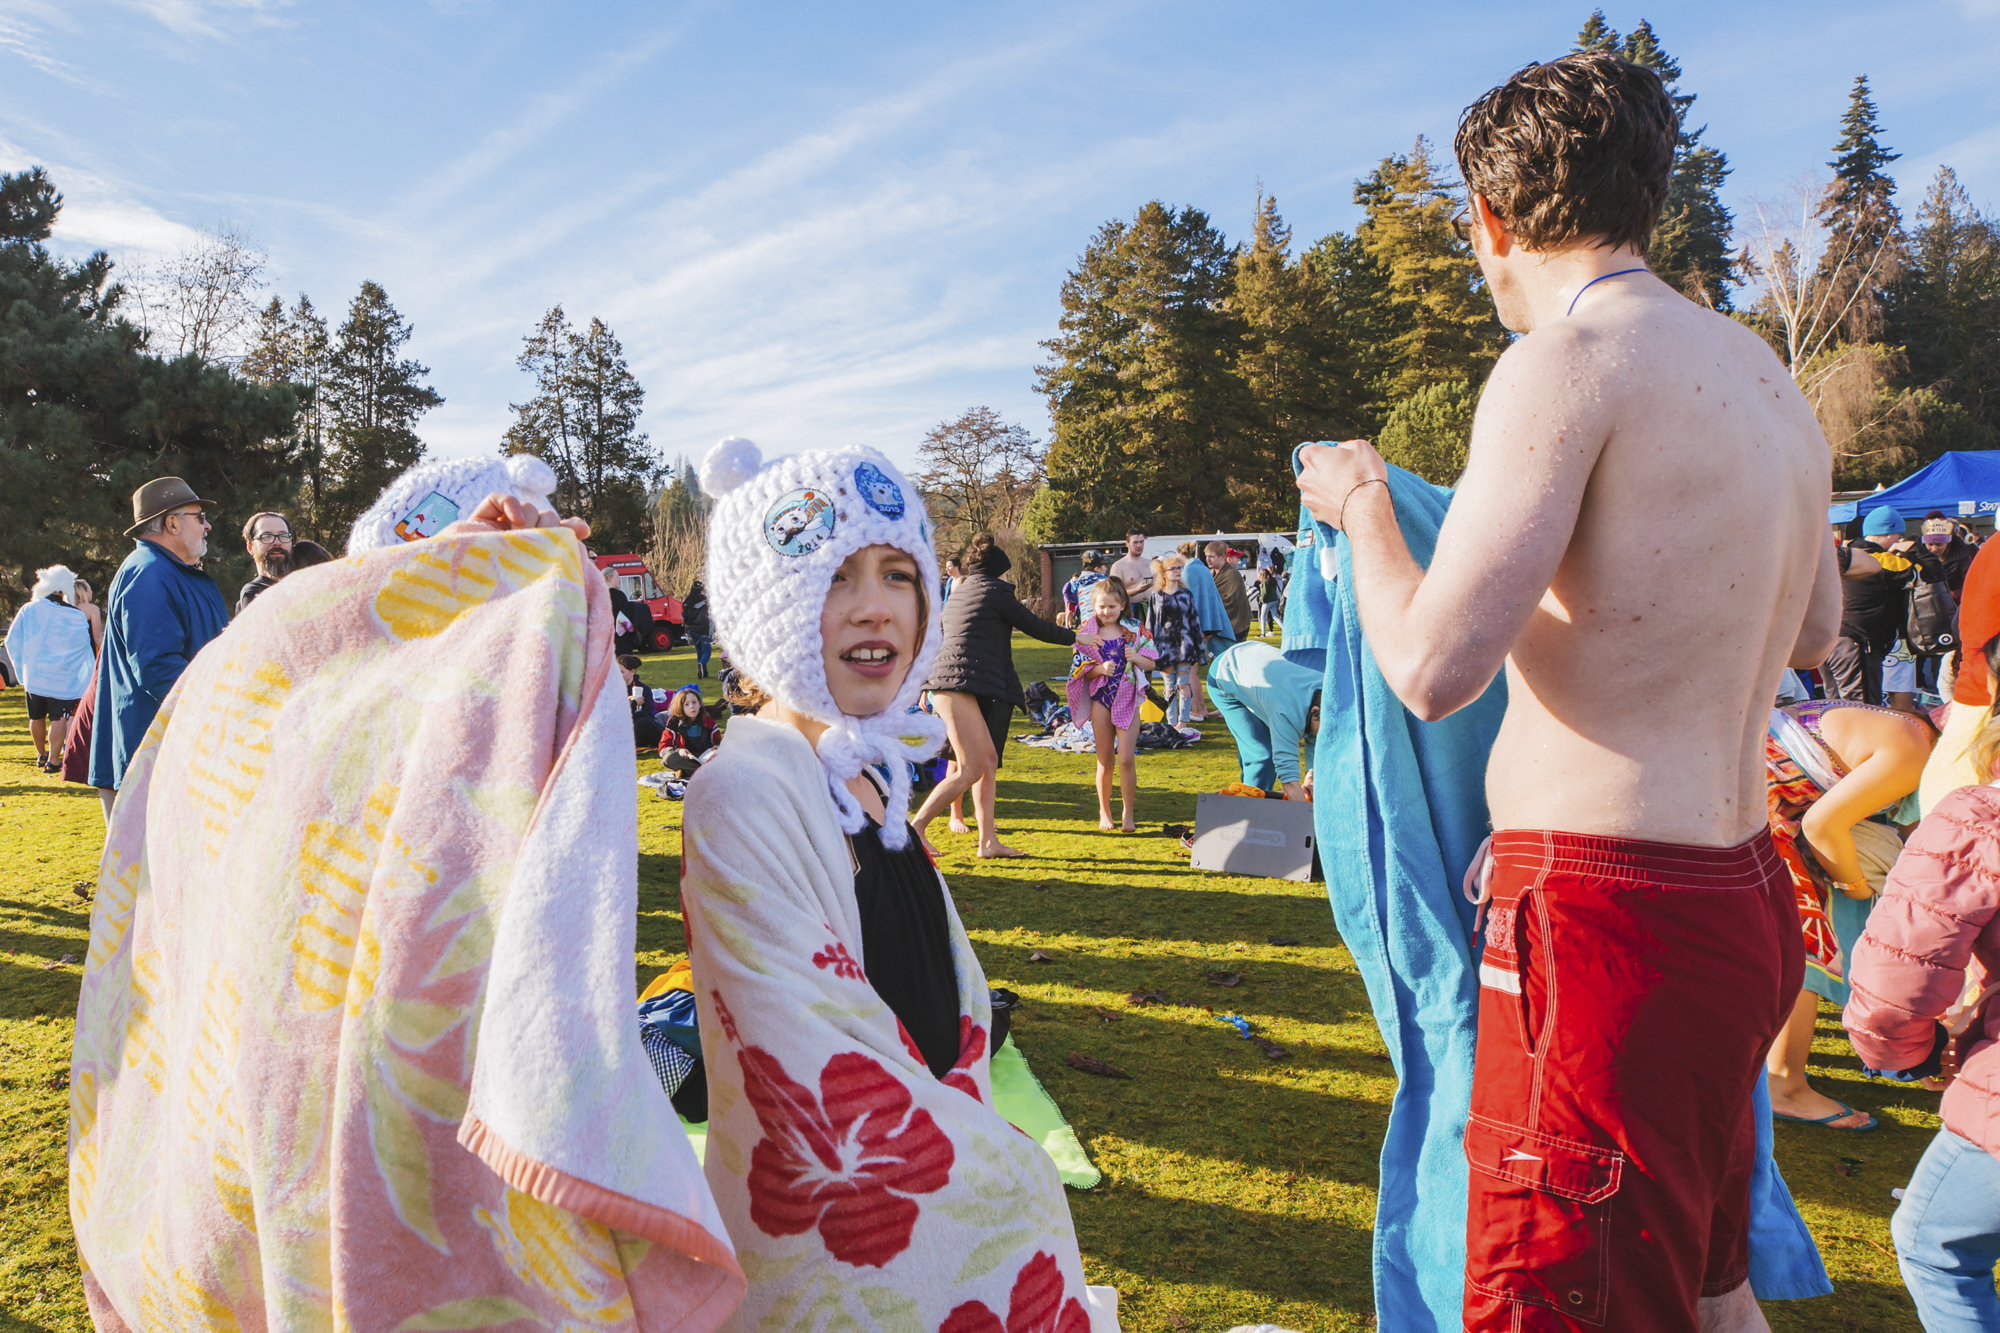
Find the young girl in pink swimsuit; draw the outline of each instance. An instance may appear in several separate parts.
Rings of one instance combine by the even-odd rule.
[[[1066,689],[1072,721],[1080,726],[1087,719],[1092,725],[1097,760],[1096,785],[1100,806],[1100,830],[1135,832],[1136,760],[1134,745],[1140,699],[1146,677],[1157,660],[1158,650],[1138,620],[1129,617],[1130,601],[1122,580],[1113,578],[1096,583],[1089,591],[1092,618],[1078,627],[1079,640]],[[1122,797],[1122,825],[1114,826],[1109,808],[1114,742]],[[1081,643],[1081,637],[1096,634],[1102,641],[1092,647]]]

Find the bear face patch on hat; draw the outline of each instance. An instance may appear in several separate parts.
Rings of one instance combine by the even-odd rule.
[[[355,522],[346,548],[349,555],[435,536],[452,523],[469,516],[490,494],[510,495],[532,508],[554,513],[550,498],[556,488],[556,476],[544,460],[532,454],[516,454],[504,458],[439,460],[420,464],[399,475]]]

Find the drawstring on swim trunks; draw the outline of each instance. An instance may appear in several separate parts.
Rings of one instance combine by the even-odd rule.
[[[1491,854],[1492,835],[1490,833],[1478,848],[1463,877],[1461,890],[1467,901],[1476,907],[1472,938],[1479,939],[1482,926],[1485,906],[1491,901],[1493,866]]]

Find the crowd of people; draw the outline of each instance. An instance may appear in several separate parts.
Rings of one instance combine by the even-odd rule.
[[[1935,514],[1916,533],[1879,507],[1851,542],[1828,538],[1829,454],[1809,407],[1755,333],[1688,301],[1645,268],[1680,132],[1659,77],[1601,52],[1530,66],[1466,110],[1456,144],[1470,203],[1458,222],[1514,341],[1485,387],[1466,474],[1449,493],[1390,466],[1364,441],[1298,447],[1299,546],[1289,566],[1212,541],[1149,560],[1136,530],[1115,563],[1089,557],[1051,623],[1019,601],[1002,546],[983,533],[942,570],[923,498],[888,458],[862,446],[772,458],[732,437],[707,455],[708,569],[683,606],[703,680],[719,643],[721,698],[651,688],[617,640],[618,606],[532,462],[424,464],[396,481],[356,527],[347,560],[289,583],[313,559],[281,513],[253,514],[242,533],[258,571],[231,616],[203,562],[213,505],[176,477],[146,483],[100,617],[69,569],[44,569],[7,635],[44,769],[75,754],[111,825],[72,1071],[71,1196],[92,1316],[102,1329],[280,1321],[391,1328],[615,1318],[638,1328],[834,1327],[1115,1333],[1117,1293],[1088,1285],[1057,1163],[1001,1106],[1007,1021],[925,840],[970,791],[980,857],[1006,857],[994,801],[1020,685],[1013,634],[1071,648],[1067,710],[1093,731],[1100,829],[1136,828],[1135,721],[1156,678],[1170,727],[1221,715],[1249,790],[1311,804],[1335,911],[1400,1074],[1383,1155],[1375,1270],[1378,1327],[1686,1333],[1767,1328],[1759,1303],[1832,1290],[1771,1155],[1769,1118],[1864,1134],[1876,1121],[1812,1088],[1804,1073],[1819,1002],[1833,1001],[1870,1073],[1942,1091],[1942,1123],[1894,1215],[1895,1254],[1926,1329],[1999,1329],[2000,970],[2000,554]],[[628,740],[658,755],[683,797],[681,898],[690,956],[631,1005],[637,850]],[[673,1117],[699,1063],[702,1153]],[[325,1151],[293,1152],[303,1125],[327,1125]]]

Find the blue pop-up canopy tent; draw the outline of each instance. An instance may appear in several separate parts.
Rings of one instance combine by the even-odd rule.
[[[1920,519],[1934,510],[1951,517],[1965,518],[2000,513],[2000,451],[1950,451],[1908,478],[1858,500],[1829,506],[1829,523],[1844,523],[1886,504],[1894,507],[1905,521]]]

